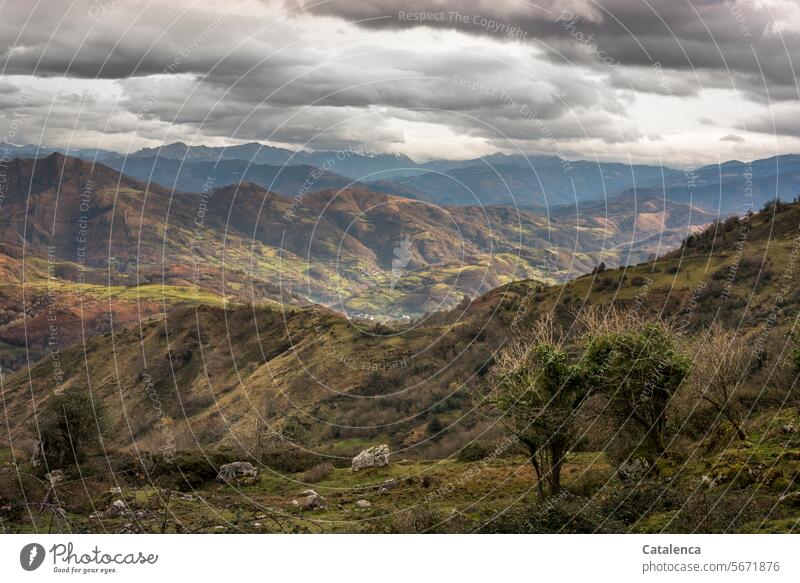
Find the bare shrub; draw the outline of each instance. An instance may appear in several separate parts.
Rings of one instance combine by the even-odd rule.
[[[316,483],[321,481],[330,476],[334,469],[334,465],[329,462],[323,462],[302,473],[301,480],[306,483]]]
[[[743,413],[738,401],[742,387],[743,380],[747,377],[751,364],[752,352],[748,339],[734,331],[725,329],[719,323],[715,323],[703,333],[699,334],[693,343],[694,360],[691,371],[687,379],[687,385],[694,397],[710,405],[720,416],[725,418],[733,427],[739,440],[746,440],[746,435],[743,426]]]

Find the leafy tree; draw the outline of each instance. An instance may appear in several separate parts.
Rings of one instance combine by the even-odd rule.
[[[574,442],[574,422],[577,410],[588,393],[588,389],[578,366],[569,363],[566,352],[552,341],[540,340],[533,343],[520,342],[502,351],[492,371],[492,390],[485,402],[500,413],[502,423],[528,450],[537,478],[537,486],[540,497],[544,498],[546,494],[544,484],[548,485],[550,495],[558,494],[561,488],[561,471],[565,456]]]
[[[70,463],[82,463],[93,448],[99,446],[106,423],[105,409],[100,401],[93,401],[87,391],[72,390],[49,398],[37,416],[40,445],[50,468],[60,468]]]
[[[641,430],[643,441],[650,451],[660,455],[665,449],[665,434],[667,423],[667,409],[674,394],[685,378],[690,368],[690,359],[681,352],[673,335],[667,327],[660,323],[644,323],[632,322],[628,328],[590,333],[587,347],[583,360],[587,377],[594,389],[606,396],[608,410],[621,426],[631,422]]]

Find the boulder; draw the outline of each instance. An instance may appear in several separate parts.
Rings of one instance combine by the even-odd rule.
[[[371,503],[367,500],[363,499],[356,501],[356,506],[359,508],[367,508],[371,507]]]
[[[352,470],[357,471],[368,468],[375,467],[381,467],[389,465],[390,452],[387,443],[361,451],[352,461]]]
[[[105,512],[106,516],[114,518],[128,515],[129,511],[124,501],[119,499],[114,501]]]
[[[221,483],[230,483],[240,485],[248,484],[256,482],[258,478],[258,469],[249,462],[239,461],[227,464],[221,466],[216,479]]]
[[[42,462],[44,458],[44,454],[43,445],[41,441],[37,440],[34,445],[32,453],[30,462],[33,467],[38,467]]]
[[[300,496],[305,498],[299,503],[303,508],[310,509],[322,509],[326,507],[325,499],[315,491],[309,489],[300,493]]]
[[[645,477],[650,472],[650,465],[644,458],[633,458],[625,461],[618,467],[617,472],[621,481],[636,481]]]

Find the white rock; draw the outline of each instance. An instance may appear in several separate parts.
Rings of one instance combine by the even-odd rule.
[[[326,503],[324,498],[315,491],[310,489],[302,492],[300,494],[304,499],[301,504],[303,508],[310,509],[321,509],[326,507]]]
[[[256,482],[258,477],[258,469],[249,462],[237,461],[221,466],[216,480],[221,483],[227,483],[244,484]]]
[[[106,511],[106,515],[110,517],[118,517],[127,515],[129,512],[127,507],[124,501],[120,500],[115,500]]]
[[[367,500],[363,499],[356,501],[356,506],[360,508],[367,508],[371,507],[371,503]]]
[[[368,468],[375,467],[383,467],[389,464],[390,451],[387,444],[383,444],[378,446],[372,447],[362,451],[357,456],[353,458],[351,467],[353,471],[357,471]]]

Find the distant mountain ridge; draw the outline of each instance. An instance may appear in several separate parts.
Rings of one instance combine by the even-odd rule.
[[[294,199],[275,194],[250,181],[196,192],[174,190],[128,177],[104,165],[54,154],[37,160],[17,158],[8,164],[0,243],[24,248],[24,256],[65,262],[64,279],[74,281],[81,265],[114,285],[162,285],[186,287],[236,301],[277,300],[286,303],[318,302],[355,316],[399,317],[452,307],[466,295],[471,297],[514,279],[564,280],[589,270],[600,261],[613,265],[641,262],[660,247],[644,240],[657,235],[665,248],[677,246],[683,238],[715,217],[688,204],[667,202],[650,192],[645,199],[632,194],[578,217],[570,206],[554,208],[547,214],[515,210],[506,206],[441,206],[366,189],[358,185],[342,189],[339,185]],[[398,267],[396,249],[403,240],[409,244]]]
[[[693,204],[723,216],[742,213],[775,199],[792,200],[800,193],[800,155],[789,154],[748,162],[734,160],[683,171],[669,167],[561,159],[557,156],[537,155],[533,156],[494,154],[470,160],[436,160],[420,163],[401,155],[370,153],[359,147],[337,151],[305,152],[264,145],[256,142],[226,147],[191,146],[178,142],[155,148],[145,148],[127,155],[105,150],[69,149],[69,154],[88,161],[97,161],[147,182],[151,181],[168,188],[198,191],[210,176],[215,187],[248,181],[290,198],[331,188],[361,187],[445,206],[460,205],[505,205],[542,212],[559,205],[580,206],[588,201],[609,200],[631,189],[655,190],[668,200]],[[63,149],[4,145],[3,149],[9,157],[42,157],[53,152],[66,153]]]

